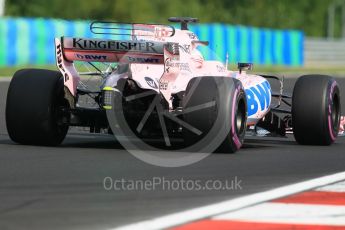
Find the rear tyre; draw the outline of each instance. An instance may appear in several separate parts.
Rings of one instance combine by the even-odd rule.
[[[60,144],[64,139],[68,130],[68,125],[61,124],[61,117],[60,108],[67,106],[66,100],[64,98],[64,85],[62,76],[60,72],[56,71],[36,69],[24,69],[16,72],[13,77],[8,90],[6,108],[6,123],[9,136],[13,141],[21,144],[54,146]]]
[[[308,145],[329,145],[333,143],[338,135],[341,111],[340,102],[340,96],[338,84],[332,77],[321,75],[306,75],[299,78],[296,83],[293,91],[292,108],[292,125],[295,139],[299,144]]]
[[[234,92],[234,99],[231,111],[234,111],[232,115],[232,122],[231,129],[226,138],[221,145],[217,150],[217,152],[225,152],[234,153],[242,147],[244,141],[245,133],[247,126],[246,124],[247,120],[247,108],[246,97],[243,89],[239,90],[237,91],[239,92]]]
[[[214,128],[214,126],[218,124],[217,119],[225,119],[220,122],[220,126],[216,127],[220,132],[223,128],[222,126],[226,126],[230,127],[217,147],[216,152],[224,152],[233,153],[240,149],[243,143],[246,129],[247,110],[245,93],[241,82],[236,79],[223,77],[201,77],[192,79],[188,85],[185,95],[191,95],[188,99],[184,98],[183,107],[184,111],[192,110],[192,112],[184,112],[184,121],[190,125],[202,131],[203,135],[197,135],[188,130],[184,129],[184,137],[187,145],[192,145],[198,142]],[[193,111],[193,108],[199,108],[197,106],[211,104],[209,103],[214,102],[214,106],[210,106],[206,108],[200,109]],[[210,140],[213,141],[220,141],[218,140]]]

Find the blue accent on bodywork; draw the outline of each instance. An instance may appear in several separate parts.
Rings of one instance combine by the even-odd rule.
[[[255,114],[259,111],[259,105],[260,107],[261,112],[262,111],[266,109],[270,106],[271,100],[271,89],[270,85],[268,81],[265,81],[255,86],[250,87],[250,88],[245,90],[247,97],[247,103],[248,117],[249,117]]]

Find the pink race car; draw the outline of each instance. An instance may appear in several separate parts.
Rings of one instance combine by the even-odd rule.
[[[146,24],[120,24],[113,22],[93,22],[90,27],[91,31],[96,34],[104,33],[129,38],[125,40],[116,40],[60,37],[55,39],[56,49],[56,60],[59,71],[35,69],[24,69],[16,72],[9,87],[6,111],[7,128],[11,139],[17,143],[39,145],[57,145],[63,141],[70,126],[89,127],[91,132],[102,132],[106,130],[116,136],[120,133],[151,145],[169,149],[181,149],[193,146],[195,151],[201,150],[203,145],[212,145],[213,150],[234,152],[240,149],[247,134],[257,135],[263,131],[267,135],[285,136],[287,132],[292,132],[297,142],[301,144],[322,145],[329,145],[335,141],[339,131],[343,131],[344,118],[340,125],[340,95],[337,82],[331,77],[320,75],[309,75],[300,77],[297,81],[291,97],[283,92],[283,79],[273,76],[248,74],[247,70],[253,69],[251,63],[239,63],[237,71],[229,71],[227,64],[214,60],[204,60],[200,47],[207,47],[209,41],[200,41],[195,33],[188,29],[188,24],[197,22],[196,18],[170,18],[168,21],[181,24],[180,30],[168,25]],[[101,83],[97,90],[90,90],[82,81],[84,75],[99,77]],[[81,106],[80,97],[89,96],[97,106]],[[276,81],[281,85],[276,92],[272,91],[270,81]],[[78,69],[77,63],[83,63],[89,67]],[[151,141],[158,139],[163,141],[158,143]]]

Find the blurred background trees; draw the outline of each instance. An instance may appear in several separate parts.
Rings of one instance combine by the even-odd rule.
[[[70,19],[102,19],[127,22],[149,22],[166,23],[169,16],[187,16],[198,17],[202,23],[221,22],[221,23],[238,24],[260,27],[265,27],[281,29],[296,29],[303,30],[307,36],[319,37],[326,36],[327,32],[327,17],[328,7],[335,0],[70,0],[66,1],[56,0],[6,0],[5,15],[10,16],[39,17],[44,17]],[[335,26],[335,33],[338,37],[341,32],[341,19]]]

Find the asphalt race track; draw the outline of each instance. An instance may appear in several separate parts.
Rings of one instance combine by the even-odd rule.
[[[247,140],[243,149],[236,154],[215,154],[195,164],[179,168],[162,168],[146,164],[137,159],[123,149],[120,144],[115,142],[112,136],[84,134],[72,131],[61,146],[55,148],[17,145],[10,140],[6,132],[5,119],[5,107],[8,82],[1,80],[0,86],[0,229],[107,229],[179,211],[262,191],[281,186],[338,172],[345,171],[345,137],[339,137],[334,145],[328,147],[310,146],[300,146],[295,143],[292,137],[276,139],[260,138]],[[224,190],[197,190],[175,189],[165,190],[161,188],[148,190],[134,189],[106,190],[102,184],[106,177],[121,180],[152,180],[157,177],[169,181],[184,179],[205,182],[209,180],[227,181],[235,179],[241,181],[241,188]],[[343,96],[345,95],[345,78],[337,79]],[[294,80],[286,80],[287,89],[291,89]],[[345,98],[343,97],[342,108],[345,108]]]

